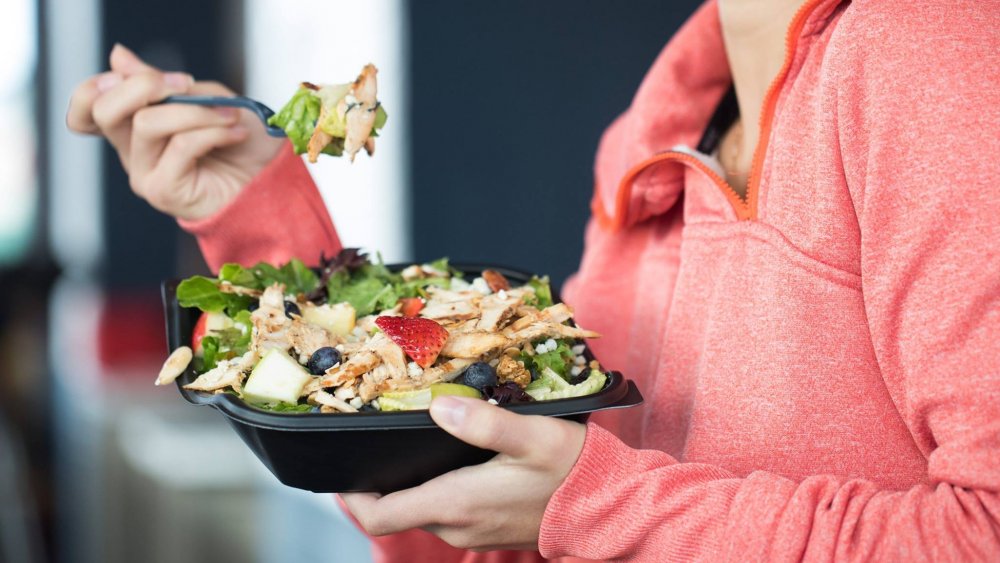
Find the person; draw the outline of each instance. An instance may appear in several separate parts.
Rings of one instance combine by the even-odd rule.
[[[430,409],[435,422],[462,440],[500,452],[495,459],[396,493],[342,495],[343,503],[374,538],[378,560],[527,561],[552,558],[649,560],[999,560],[1000,552],[1000,262],[998,94],[1000,86],[999,2],[881,0],[710,0],[692,16],[655,61],[628,110],[607,129],[596,156],[594,192],[582,263],[564,290],[581,323],[606,335],[592,346],[603,364],[634,379],[647,398],[645,408],[595,416],[588,425],[520,415],[477,401],[438,397]],[[150,104],[171,93],[225,92],[221,87],[151,68],[122,47],[114,48],[109,71],[84,82],[75,93],[67,116],[71,129],[104,135],[116,148],[138,194],[197,236],[209,264],[331,255],[341,244],[301,159],[228,110]],[[258,229],[258,217],[282,229]]]

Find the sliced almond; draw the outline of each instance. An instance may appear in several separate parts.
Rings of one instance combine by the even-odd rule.
[[[193,358],[193,353],[191,348],[187,346],[182,346],[173,351],[164,363],[155,382],[157,386],[169,384],[173,382],[186,370]]]

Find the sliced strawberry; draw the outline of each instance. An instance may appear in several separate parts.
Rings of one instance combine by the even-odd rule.
[[[417,317],[395,317],[381,316],[375,319],[375,324],[395,343],[401,347],[405,354],[420,366],[426,368],[433,364],[448,338],[448,333],[446,329],[433,320]]]
[[[424,301],[417,297],[410,298],[400,298],[399,303],[401,307],[401,314],[405,317],[416,317],[424,306]]]

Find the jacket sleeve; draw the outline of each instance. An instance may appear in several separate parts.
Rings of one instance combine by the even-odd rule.
[[[598,559],[751,561],[770,560],[899,560],[963,561],[1000,559],[1000,250],[1000,219],[994,207],[1000,199],[998,108],[1000,49],[995,31],[996,3],[887,2],[876,7],[857,1],[843,16],[830,49],[840,41],[841,52],[832,53],[831,69],[838,69],[838,121],[844,168],[860,225],[862,284],[871,337],[886,385],[927,462],[927,479],[907,490],[886,490],[869,481],[822,474],[795,481],[766,471],[737,476],[717,466],[679,462],[663,452],[631,449],[602,428],[590,425],[582,456],[549,505],[542,523],[540,549],[547,558],[567,554]]]
[[[196,221],[177,221],[182,228],[196,236],[203,255],[211,270],[215,273],[224,262],[236,262],[246,266],[262,261],[279,264],[297,256],[309,265],[317,265],[321,252],[330,257],[340,251],[341,244],[323,200],[301,158],[293,153],[290,144],[286,144],[275,158],[225,207],[210,217]]]

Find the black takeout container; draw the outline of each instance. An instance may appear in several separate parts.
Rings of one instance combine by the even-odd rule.
[[[427,411],[338,413],[278,413],[255,408],[230,393],[216,394],[186,390],[181,387],[197,378],[192,366],[176,380],[177,388],[186,400],[197,405],[208,405],[218,410],[263,464],[285,485],[315,492],[371,491],[385,493],[415,486],[451,470],[484,462],[497,454],[463,443],[436,426]],[[579,422],[585,422],[591,412],[636,406],[644,401],[637,387],[617,372],[608,372],[608,381],[601,391],[588,396],[550,401],[503,405],[509,410],[523,414],[552,416]],[[165,310],[168,347],[171,352],[182,345],[190,345],[190,335],[201,311],[179,307],[175,293],[179,280],[163,282],[162,293]],[[457,265],[457,269],[472,278],[488,268],[501,272],[514,284],[521,285],[531,278],[523,272],[494,266]],[[594,358],[587,348],[588,361]]]

